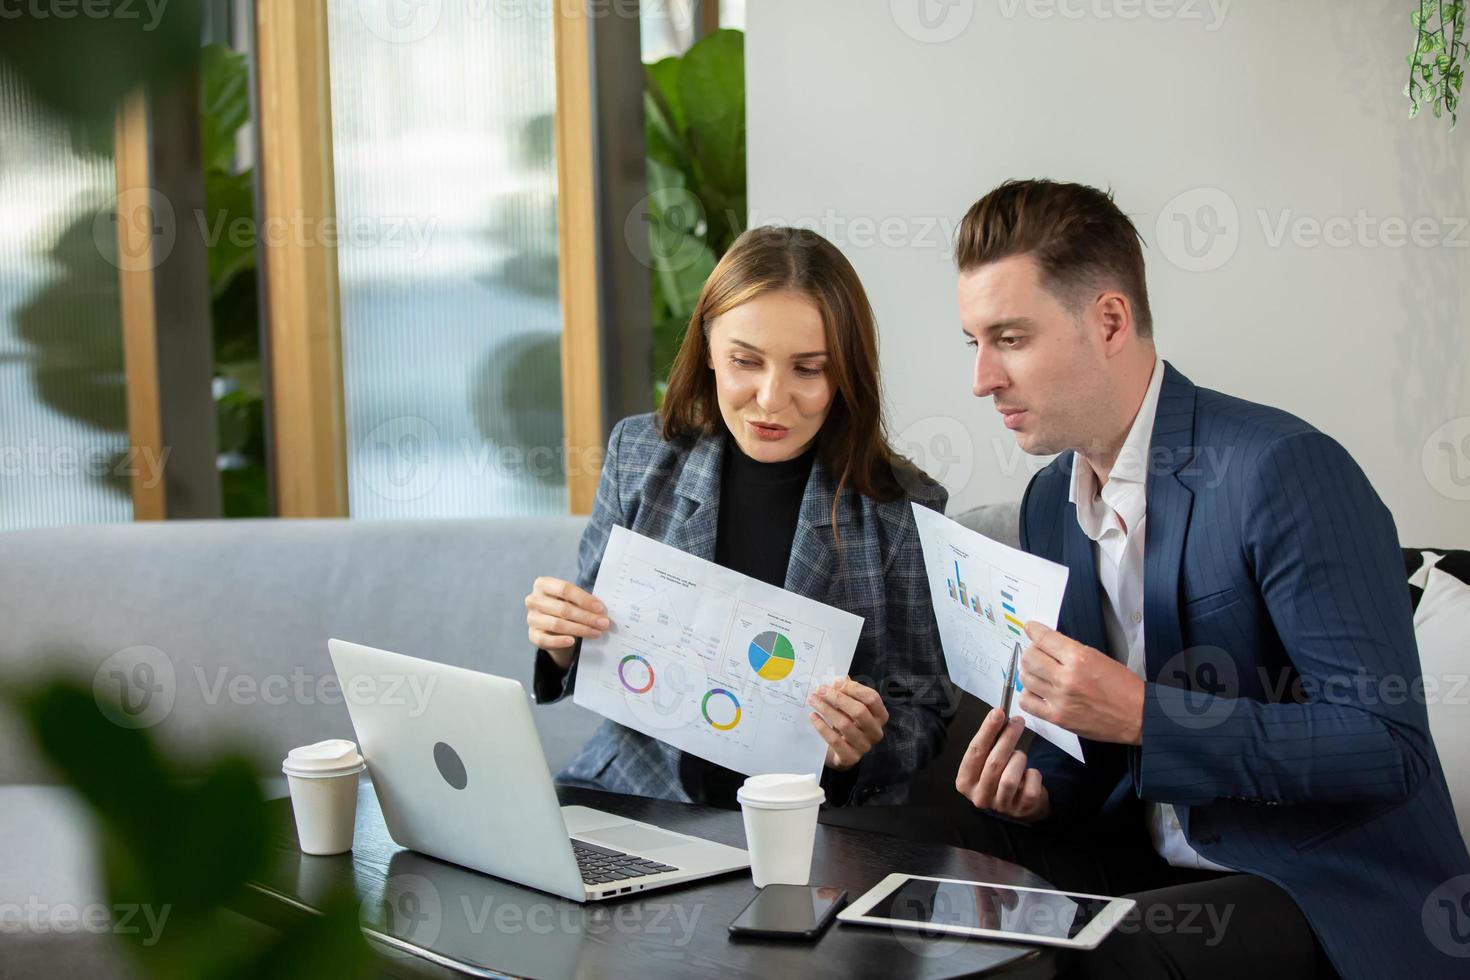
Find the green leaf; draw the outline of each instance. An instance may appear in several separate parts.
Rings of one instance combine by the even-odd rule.
[[[705,281],[713,270],[717,259],[706,244],[697,236],[666,228],[656,231],[653,258],[654,271],[670,310],[687,318],[692,311]]]
[[[644,66],[646,91],[657,99],[665,110],[672,128],[682,137],[687,125],[678,82],[681,59],[676,57],[669,57]]]
[[[295,980],[319,976],[364,977],[369,955],[357,924],[358,899],[347,889],[339,889],[322,902],[321,913],[269,930],[241,930],[237,917],[224,911],[265,868],[271,829],[257,771],[243,756],[227,754],[193,759],[189,772],[198,777],[185,781],[182,768],[159,751],[149,730],[122,727],[107,685],[78,680],[54,679],[20,691],[0,682],[0,695],[13,704],[32,742],[91,812],[89,823],[98,828],[96,844],[110,908],[129,910],[114,932],[119,946],[134,956],[127,975],[241,980],[258,976]]]
[[[117,106],[126,95],[146,84],[165,85],[184,78],[198,65],[203,4],[196,2],[161,3],[152,8],[131,4],[132,16],[123,16],[120,3],[114,0],[96,14],[89,5],[79,17],[73,5],[71,16],[62,17],[58,8],[48,17],[45,4],[26,7],[41,14],[6,14],[0,27],[0,63],[9,64],[42,102],[66,116],[110,125]]]
[[[670,167],[683,171],[689,168],[688,150],[684,139],[675,129],[664,106],[652,91],[644,91],[645,131],[648,157]]]
[[[253,173],[249,170],[235,175],[219,169],[206,173],[206,203],[203,215],[197,216],[206,242],[211,293],[217,298],[225,293],[236,275],[256,265],[256,228],[254,218]]]
[[[236,390],[226,398],[233,399],[257,400],[263,396],[263,368],[258,358],[251,360],[216,364],[216,371],[219,376],[229,379],[236,386]]]
[[[686,119],[691,156],[696,174],[717,191],[731,195],[744,191],[746,175],[746,131],[743,36],[739,31],[721,30],[708,35],[695,44],[683,58],[678,75],[678,88]]]
[[[678,316],[670,314],[653,322],[653,358],[654,376],[661,379],[667,377],[689,326],[689,316]]]
[[[232,171],[235,157],[235,140],[240,130],[249,120],[250,106],[249,69],[245,56],[223,45],[213,44],[201,48],[201,135],[204,170]]]
[[[374,964],[370,950],[358,926],[359,905],[350,893],[342,893],[325,903],[320,916],[309,916],[281,939],[262,950],[251,960],[238,963],[221,980],[253,980],[264,977],[287,977],[306,978],[329,977],[347,979],[385,975]]]
[[[70,131],[72,151],[81,156],[111,157],[114,153],[115,119],[110,117],[95,118],[87,117],[71,117],[66,120]]]
[[[152,819],[172,806],[174,796],[164,764],[143,730],[116,726],[99,711],[98,701],[75,685],[59,681],[20,694],[21,711],[44,755],[57,774],[103,815],[112,832],[124,838],[144,838],[153,834]]]

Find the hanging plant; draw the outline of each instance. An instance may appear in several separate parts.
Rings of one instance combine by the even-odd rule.
[[[1463,75],[1461,59],[1466,47],[1464,36],[1466,5],[1464,0],[1420,0],[1419,9],[1410,15],[1417,33],[1414,50],[1407,60],[1410,66],[1410,78],[1403,92],[1410,100],[1409,118],[1415,118],[1423,105],[1428,104],[1437,118],[1449,112],[1452,131],[1457,121],[1457,109]]]

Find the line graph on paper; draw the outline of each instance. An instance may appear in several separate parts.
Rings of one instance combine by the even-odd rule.
[[[616,604],[630,610],[620,624],[629,636],[660,648],[681,651],[712,664],[718,659],[736,600],[734,596],[706,589],[701,591],[671,579],[651,563],[630,555],[625,560],[613,597]]]

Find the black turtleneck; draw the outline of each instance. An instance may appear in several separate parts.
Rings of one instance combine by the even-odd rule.
[[[772,463],[758,462],[745,454],[733,438],[727,438],[723,457],[715,555],[715,563],[783,589],[804,494],[816,454],[816,442],[795,459]],[[739,807],[735,795],[746,776],[687,753],[681,759],[680,778],[686,791],[694,801],[730,808]]]
[[[816,442],[799,456],[789,460],[771,463],[759,462],[746,455],[733,438],[727,440],[723,461],[715,557],[715,563],[783,589],[803,497],[816,454]]]

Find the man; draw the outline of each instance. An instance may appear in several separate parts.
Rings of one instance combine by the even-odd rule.
[[[974,737],[957,775],[956,787],[980,810],[963,830],[969,846],[1018,860],[1065,889],[1135,895],[1142,913],[1079,964],[1087,972],[1133,976],[1310,976],[1314,970],[1358,977],[1463,975],[1467,961],[1446,956],[1430,939],[1431,892],[1470,869],[1421,699],[1405,696],[1420,672],[1395,526],[1364,474],[1342,447],[1297,417],[1196,386],[1155,353],[1139,233],[1108,195],[1087,186],[1036,180],[1004,183],[971,207],[956,238],[962,330],[975,351],[973,394],[993,401],[1024,452],[1061,455],[1032,479],[1020,514],[1023,549],[1068,566],[1070,573],[1057,631],[1031,622],[1021,665],[1021,707],[1082,736],[1085,765],[1038,739],[1028,755],[1017,749],[1021,728],[992,711]]]

